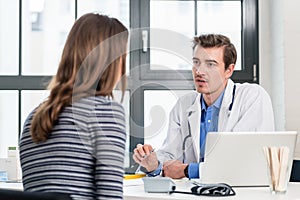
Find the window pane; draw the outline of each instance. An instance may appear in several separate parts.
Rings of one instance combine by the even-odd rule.
[[[190,69],[190,64],[192,53],[192,45],[191,40],[194,35],[195,31],[194,21],[195,17],[194,12],[194,1],[166,1],[150,0],[150,25],[151,29],[150,36],[150,70],[171,70]],[[153,34],[153,29],[169,30],[162,33]],[[181,52],[187,52],[182,54]]]
[[[167,135],[168,126],[169,122],[169,114],[179,97],[180,97],[192,91],[190,90],[145,90],[144,93],[144,125],[145,129],[144,134],[144,143],[151,144],[154,148],[158,149],[162,144]]]
[[[150,0],[150,27],[153,28],[167,29],[175,31],[188,37],[194,36],[195,29],[194,28],[194,1],[182,1]]]
[[[125,156],[125,160],[124,167],[128,167],[130,166],[129,162],[130,162],[131,155],[129,153],[129,144],[130,146],[129,139],[130,129],[129,125],[130,115],[130,107],[129,105],[130,93],[129,91],[125,91],[124,98],[122,104],[124,108],[125,112],[126,128],[126,137],[127,135],[126,143]],[[121,102],[121,98],[122,92],[119,90],[115,90],[114,93],[114,97],[117,102]]]
[[[21,129],[23,129],[23,125],[27,117],[34,108],[35,108],[47,98],[49,94],[49,91],[43,90],[25,90],[21,91]]]
[[[103,14],[116,18],[125,25],[128,29],[129,31],[129,1],[127,0],[78,0],[78,18],[83,15],[90,12],[94,12]],[[130,75],[129,64],[129,54],[127,55],[126,66],[126,74]]]
[[[114,17],[121,21],[128,29],[129,27],[129,1],[127,0],[78,0],[78,18],[84,14],[90,12],[94,12],[103,14],[107,15],[111,17]]]
[[[19,55],[18,51],[19,41],[19,34],[18,36],[19,30],[19,1],[15,0],[9,0],[11,1],[4,0],[0,0],[0,45],[0,75],[18,75],[19,73],[18,68],[19,70]]]
[[[0,116],[0,157],[7,157],[7,150],[9,146],[18,146],[18,139],[19,141],[18,134],[18,91],[0,91],[0,111],[1,109]]]
[[[235,46],[237,50],[238,55],[237,62],[235,70],[241,70],[241,32],[242,28],[241,26],[242,22],[241,11],[241,1],[197,1],[197,17],[198,15],[197,24],[197,31],[198,35],[202,33],[218,33],[223,34],[229,37],[231,41]]]
[[[75,16],[75,7],[74,0],[23,0],[22,3],[22,75],[52,75],[56,73],[64,44],[67,36],[74,22]]]

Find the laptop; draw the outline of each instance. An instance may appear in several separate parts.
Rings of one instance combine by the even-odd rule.
[[[200,164],[200,183],[226,183],[232,186],[269,186],[268,169],[268,165],[263,149],[264,146],[285,146],[289,148],[289,158],[288,162],[289,166],[287,175],[290,176],[297,136],[297,132],[291,131],[285,132],[212,132],[208,133],[206,142],[204,162]]]

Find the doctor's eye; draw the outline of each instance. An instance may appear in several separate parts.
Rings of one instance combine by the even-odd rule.
[[[193,66],[198,67],[200,65],[200,61],[196,59],[193,59]]]
[[[206,63],[206,66],[209,68],[215,67],[216,65],[217,64],[213,62],[210,62]]]

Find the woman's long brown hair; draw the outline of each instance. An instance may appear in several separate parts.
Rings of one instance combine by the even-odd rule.
[[[59,65],[57,73],[53,78],[48,86],[50,93],[49,97],[38,107],[33,117],[31,125],[31,136],[34,142],[38,143],[46,141],[50,134],[60,114],[64,108],[81,98],[94,95],[109,96],[113,98],[112,92],[120,78],[120,74],[123,78],[126,72],[126,56],[128,37],[128,30],[123,24],[116,19],[104,15],[88,13],[82,16],[75,22],[68,36]],[[122,78],[121,88],[123,97],[126,85],[126,79]]]

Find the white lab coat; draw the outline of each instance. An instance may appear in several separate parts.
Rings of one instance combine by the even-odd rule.
[[[274,118],[271,100],[266,91],[259,85],[246,83],[242,84],[235,83],[229,78],[225,91],[219,114],[218,125],[218,131],[232,131],[236,132],[247,131],[274,131]],[[157,153],[158,159],[162,162],[169,160],[175,159],[186,163],[195,162],[199,162],[200,152],[199,142],[200,138],[201,105],[200,100],[201,94],[196,92],[192,92],[180,98],[170,113],[169,129],[168,130],[167,136],[162,146]],[[234,83],[236,87],[232,109],[230,112],[229,107],[232,101]],[[185,148],[185,160],[183,161],[183,149]],[[185,147],[183,145],[185,137],[186,138]],[[191,137],[188,137],[189,133]]]

